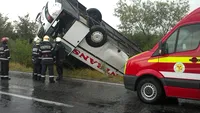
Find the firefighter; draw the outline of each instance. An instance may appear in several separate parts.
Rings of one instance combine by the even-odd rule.
[[[41,81],[44,82],[45,82],[45,76],[47,68],[48,68],[49,75],[49,79],[50,83],[55,83],[54,78],[53,63],[54,65],[53,56],[53,47],[51,43],[50,44],[49,39],[50,41],[49,36],[46,35],[45,37],[44,35],[43,42],[40,43],[39,51],[40,53],[42,67],[41,76]]]
[[[41,74],[41,66],[40,62],[41,60],[39,56],[39,47],[41,40],[39,37],[35,37],[34,39],[34,43],[32,51],[32,59],[34,67],[33,68],[33,80],[40,80]]]
[[[3,37],[1,40],[0,50],[0,54],[1,68],[1,79],[8,80],[10,80],[9,75],[9,67],[10,53],[9,49],[7,44],[9,39],[8,37]]]
[[[55,58],[56,64],[56,68],[58,75],[57,79],[55,80],[59,81],[63,79],[63,64],[65,57],[65,49],[62,43],[61,44],[61,39],[62,38],[58,37],[56,39],[56,44],[54,48]]]

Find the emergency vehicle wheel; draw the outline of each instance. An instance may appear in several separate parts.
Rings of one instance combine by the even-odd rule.
[[[96,25],[97,26],[94,26],[91,28],[89,33],[88,33],[86,37],[86,41],[88,44],[89,45],[93,47],[100,47],[106,43],[107,39],[107,35],[105,30],[101,27]]]
[[[95,25],[99,25],[102,20],[102,15],[100,11],[98,9],[94,8],[91,8],[87,10],[87,13],[90,18],[88,20],[88,24],[90,28]]]
[[[137,94],[141,101],[145,102],[143,103],[154,104],[158,102],[162,99],[163,99],[164,92],[162,87],[158,81],[152,78],[145,78],[147,79],[143,79],[140,81],[139,82],[137,86]]]

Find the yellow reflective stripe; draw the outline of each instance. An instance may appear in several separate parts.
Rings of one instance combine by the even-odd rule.
[[[164,63],[174,63],[178,62],[187,63],[192,63],[192,62],[188,60],[192,58],[193,57],[165,57],[163,58],[159,58],[159,62]]]
[[[200,64],[200,58],[200,57],[197,57],[197,58],[199,61],[196,63]]]
[[[158,58],[152,58],[154,59],[149,59],[148,62],[153,63],[157,63],[158,62]]]
[[[126,67],[127,63],[126,61],[124,68],[124,75],[126,71]]]
[[[163,57],[161,58],[157,59],[159,58],[153,58],[148,60],[148,62],[153,63],[159,62],[164,63],[174,63],[178,62],[187,63],[194,63],[189,60],[193,58],[191,57]],[[200,57],[197,57],[197,59],[200,59]],[[200,62],[196,62],[199,63],[200,63]]]

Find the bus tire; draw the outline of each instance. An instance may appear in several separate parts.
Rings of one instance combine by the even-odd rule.
[[[151,104],[155,104],[160,102],[164,97],[164,91],[162,86],[159,82],[159,81],[153,78],[144,78],[146,79],[142,79],[141,82],[140,80],[137,86],[137,94],[140,100],[144,102],[144,103]]]
[[[98,9],[94,8],[91,8],[87,10],[87,13],[89,17],[88,20],[88,24],[90,28],[94,25],[99,25],[102,20],[102,15],[100,11]]]
[[[106,43],[107,41],[107,34],[105,30],[100,26],[98,25],[93,26],[90,30],[91,31],[87,34],[86,38],[86,42],[89,43],[87,44],[93,47],[100,47]]]

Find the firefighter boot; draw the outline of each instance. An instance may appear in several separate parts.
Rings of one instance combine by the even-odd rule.
[[[1,76],[1,80],[4,80],[4,78],[5,77]]]
[[[11,80],[11,79],[8,75],[4,75],[3,80]]]
[[[37,80],[37,73],[33,73],[32,79],[35,80]]]
[[[42,83],[46,82],[45,81],[45,77],[42,77],[40,78]]]
[[[49,79],[50,83],[55,83],[54,78],[55,77],[50,77]]]
[[[62,81],[63,79],[63,78],[60,74],[56,79],[56,81]]]
[[[41,80],[41,76],[42,75],[38,74],[37,79],[37,81],[40,81]]]

